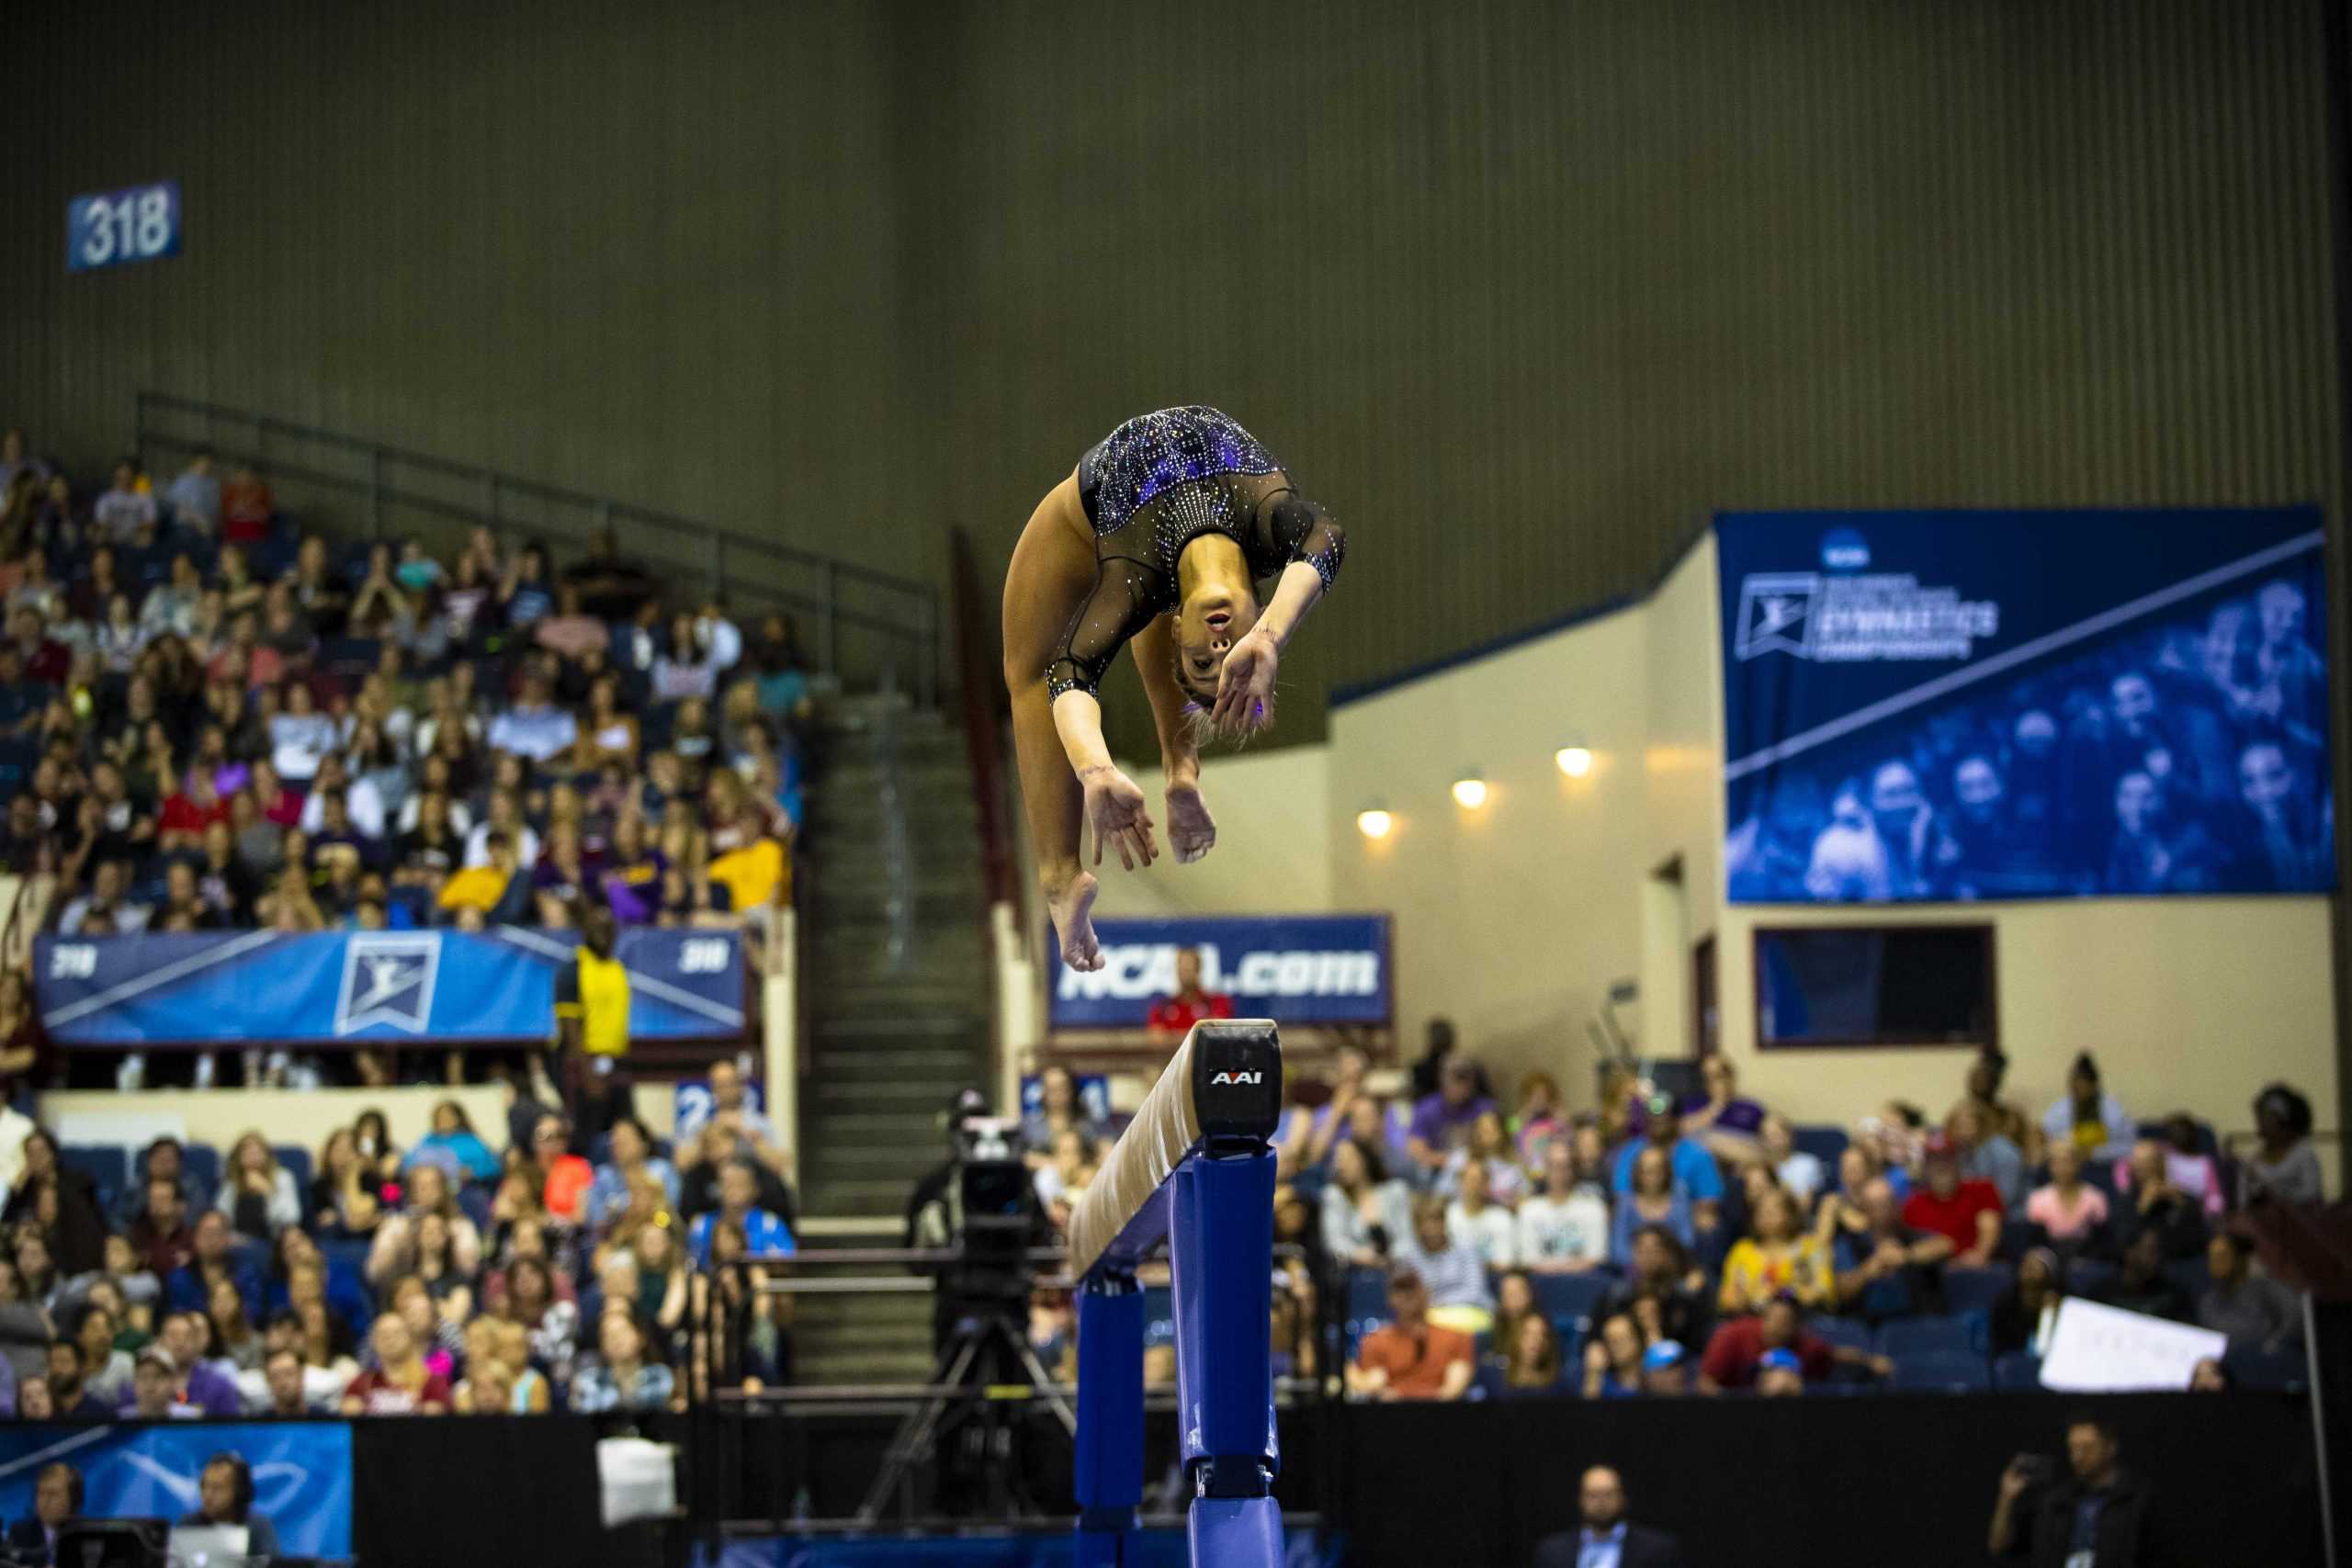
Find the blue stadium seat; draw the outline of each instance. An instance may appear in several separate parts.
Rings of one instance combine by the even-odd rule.
[[[2104,1291],[2115,1279],[2117,1270],[2114,1265],[2100,1259],[2076,1257],[2068,1263],[2065,1274],[2066,1288],[2071,1293],[2093,1297]]]
[[[1792,1130],[1794,1148],[1813,1155],[1823,1164],[1825,1189],[1835,1189],[1838,1162],[1849,1140],[1847,1132],[1839,1125],[1794,1125]]]
[[[1949,1267],[1942,1277],[1947,1309],[1955,1314],[1974,1312],[1989,1313],[2008,1289],[2014,1278],[2014,1270],[2001,1265],[1983,1268]]]
[[[368,1241],[331,1240],[320,1243],[320,1250],[331,1272],[345,1272],[365,1283],[365,1269],[371,1246]]]
[[[2308,1360],[2301,1351],[2268,1352],[2251,1348],[2232,1348],[2222,1359],[2236,1389],[2259,1392],[2296,1392],[2307,1387]]]
[[[298,1190],[307,1204],[313,1171],[313,1156],[308,1148],[293,1145],[273,1145],[273,1154],[282,1167],[293,1177]]]
[[[1996,1357],[1992,1365],[1993,1387],[2002,1391],[2040,1391],[2040,1358],[2026,1352],[2015,1352]]]
[[[1345,1301],[1345,1316],[1351,1323],[1385,1321],[1388,1316],[1385,1277],[1379,1269],[1359,1268],[1350,1270]]]
[[[2211,1287],[2211,1278],[2206,1262],[2201,1257],[2170,1261],[2164,1268],[2168,1282],[2183,1292],[2191,1304]]]
[[[1824,1315],[1818,1315],[1806,1320],[1805,1328],[1834,1348],[1870,1351],[1873,1348],[1873,1334],[1869,1325],[1858,1319]]]
[[[461,1212],[486,1236],[492,1229],[492,1193],[481,1183],[468,1183],[458,1190],[455,1196]]]
[[[189,1143],[184,1145],[184,1168],[202,1205],[209,1206],[217,1195],[220,1185],[223,1164],[221,1152],[213,1145]]]
[[[79,1171],[89,1177],[96,1190],[96,1197],[102,1213],[111,1213],[115,1203],[125,1190],[130,1176],[130,1158],[125,1148],[116,1145],[65,1145],[60,1147],[61,1163],[67,1168]]]
[[[1877,1351],[1893,1358],[1900,1364],[1906,1359],[1930,1354],[1972,1354],[1973,1337],[1968,1319],[1954,1315],[1926,1315],[1889,1320],[1880,1327],[1877,1337]]]
[[[1983,1357],[1968,1352],[1924,1352],[1897,1359],[1892,1385],[1898,1390],[1934,1392],[1981,1392],[1991,1387],[1987,1363]]]
[[[1562,1317],[1553,1319],[1553,1326],[1560,1343],[1563,1379],[1573,1377],[1580,1371],[1586,1335],[1586,1319]]]
[[[1597,1270],[1581,1274],[1539,1274],[1531,1276],[1539,1310],[1555,1321],[1563,1318],[1579,1320],[1589,1318],[1601,1300],[1617,1282],[1613,1275]]]

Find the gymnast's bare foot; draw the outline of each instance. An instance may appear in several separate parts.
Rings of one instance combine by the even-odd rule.
[[[1098,881],[1091,874],[1080,870],[1057,891],[1046,889],[1049,916],[1060,942],[1064,964],[1077,972],[1094,972],[1104,964],[1090,914],[1098,894]]]
[[[1203,858],[1215,844],[1216,834],[1215,822],[1196,784],[1169,785],[1165,795],[1169,840],[1178,863],[1188,863]]]

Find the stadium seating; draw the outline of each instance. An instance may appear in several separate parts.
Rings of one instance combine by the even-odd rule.
[[[1918,1354],[1896,1361],[1892,1386],[1905,1391],[1965,1393],[1988,1390],[1992,1383],[1984,1358],[1969,1352],[1940,1351]]]

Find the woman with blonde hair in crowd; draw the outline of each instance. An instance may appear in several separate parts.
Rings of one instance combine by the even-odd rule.
[[[303,1218],[301,1196],[292,1173],[283,1167],[264,1134],[254,1129],[241,1135],[229,1152],[226,1169],[215,1205],[241,1235],[266,1242],[287,1227],[300,1225]]]

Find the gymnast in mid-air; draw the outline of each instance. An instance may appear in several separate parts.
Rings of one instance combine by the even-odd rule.
[[[1099,684],[1122,646],[1131,647],[1161,746],[1169,843],[1180,863],[1200,859],[1215,844],[1216,828],[1199,787],[1198,743],[1208,732],[1241,737],[1272,723],[1279,655],[1341,566],[1344,536],[1321,508],[1299,495],[1277,460],[1231,417],[1211,407],[1173,408],[1127,420],[1086,454],[1035,510],[1013,551],[1003,591],[1003,647],[1020,777],[1044,892],[1067,964],[1091,972],[1103,964],[1091,918],[1098,883],[1080,860],[1084,831],[1091,826],[1094,865],[1108,846],[1129,870],[1152,863],[1159,852],[1145,795],[1114,763],[1103,740]],[[1272,599],[1261,604],[1257,582],[1275,578]]]

